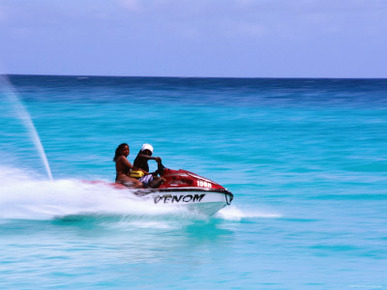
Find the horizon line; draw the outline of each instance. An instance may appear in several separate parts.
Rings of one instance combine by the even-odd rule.
[[[272,77],[274,76],[266,77],[242,77],[222,76],[224,77],[216,76],[161,76],[141,75],[137,76],[131,75],[103,75],[89,74],[91,75],[85,74],[46,74],[26,73],[27,74],[18,73],[2,74],[0,76],[35,76],[40,77],[38,76],[47,77],[76,77],[80,78],[84,77],[88,78],[88,77],[125,78],[174,78],[179,79],[177,78],[186,79],[308,79],[345,80],[387,80],[387,77]]]

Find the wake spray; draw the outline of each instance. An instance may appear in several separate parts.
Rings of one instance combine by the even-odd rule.
[[[0,86],[7,97],[14,106],[16,110],[18,116],[28,130],[30,137],[36,148],[43,163],[46,170],[48,176],[51,181],[52,179],[52,175],[46,155],[40,139],[36,129],[34,125],[30,115],[25,107],[22,103],[15,90],[8,79],[5,75],[0,75]]]

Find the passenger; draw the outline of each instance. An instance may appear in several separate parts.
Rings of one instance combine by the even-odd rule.
[[[122,143],[116,148],[115,155],[113,159],[113,160],[116,164],[116,178],[115,182],[118,183],[122,184],[126,186],[135,188],[139,188],[143,187],[143,184],[138,180],[134,178],[129,177],[130,173],[133,168],[133,165],[128,161],[127,156],[128,156],[130,152],[128,144],[124,143]]]
[[[156,175],[158,174],[162,175],[163,166],[161,162],[161,157],[152,157],[153,151],[153,146],[149,144],[143,144],[143,145],[136,158],[135,158],[133,171],[131,175],[133,177],[139,178],[139,181],[143,183],[145,187],[150,187],[154,188],[159,186],[164,180]],[[158,170],[154,173],[150,174],[149,169],[148,160],[155,160],[158,164]]]

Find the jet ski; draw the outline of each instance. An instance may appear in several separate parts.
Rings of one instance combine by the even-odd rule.
[[[158,188],[131,189],[131,191],[138,197],[154,204],[162,206],[165,205],[170,206],[185,207],[196,212],[207,215],[212,215],[214,214],[226,206],[230,205],[233,199],[233,194],[224,187],[213,181],[188,171],[180,169],[178,170],[163,168],[162,171],[157,173],[165,180]],[[126,186],[115,183],[113,186],[120,189],[128,189]]]

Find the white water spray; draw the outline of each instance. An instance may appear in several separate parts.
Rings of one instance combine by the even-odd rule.
[[[51,181],[52,179],[52,175],[46,155],[40,139],[35,127],[33,123],[30,115],[20,100],[16,92],[6,76],[4,75],[0,75],[0,84],[5,94],[15,107],[18,116],[26,127],[33,142],[36,148],[45,167],[48,176]]]

